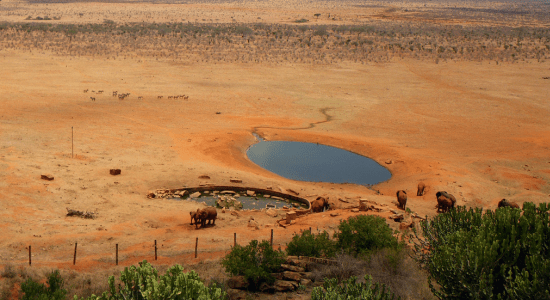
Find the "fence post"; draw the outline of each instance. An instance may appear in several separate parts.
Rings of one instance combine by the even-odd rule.
[[[273,246],[273,229],[271,229],[271,237],[270,242],[272,248]]]
[[[118,265],[118,244],[116,244],[116,265]]]
[[[77,242],[75,242],[74,256],[73,261],[73,265],[77,264],[76,263],[77,247]]]
[[[155,240],[154,243],[154,247],[155,249],[154,248],[155,252],[155,260],[157,260],[157,240]]]
[[[236,231],[234,234],[234,248],[236,245]]]
[[[29,244],[29,267],[31,264],[31,247]]]
[[[198,242],[198,237],[196,238],[195,253],[195,258],[197,258],[197,254]]]

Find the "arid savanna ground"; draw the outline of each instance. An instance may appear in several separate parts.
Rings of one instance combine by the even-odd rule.
[[[268,239],[273,228],[275,245],[285,246],[295,232],[311,227],[332,232],[343,218],[357,214],[349,211],[362,197],[395,208],[395,191],[402,189],[409,193],[408,207],[419,215],[436,216],[435,193],[442,189],[455,195],[459,205],[494,209],[502,197],[518,203],[550,201],[550,6],[539,1],[496,1],[492,2],[434,1],[152,1],[59,2],[2,0],[0,10],[0,266],[27,267],[28,247],[32,245],[32,270],[55,268],[87,274],[99,271],[115,272],[115,244],[119,245],[119,267],[153,259],[154,239],[159,248],[157,265],[190,264],[199,267],[226,255],[232,245],[234,232],[242,245],[253,239]],[[193,202],[146,198],[147,192],[161,188],[191,187],[207,184],[230,185],[230,179],[242,179],[240,186],[293,190],[311,201],[318,196],[327,196],[340,216],[330,217],[329,212],[307,215],[288,228],[276,226],[276,219],[261,212],[243,212],[240,217],[220,213],[216,226],[197,230],[189,224],[189,213],[202,205]],[[391,180],[372,186],[290,181],[260,168],[246,158],[246,149],[255,142],[253,131],[270,140],[314,142],[342,148],[372,158],[392,171]],[[66,217],[67,208],[98,213],[94,220]],[[418,182],[426,182],[429,191],[422,197],[415,196]],[[246,226],[251,215],[261,224],[258,230]],[[199,237],[199,258],[194,258],[195,237]],[[113,167],[123,170],[119,177],[108,174]],[[78,243],[77,263],[73,265],[74,243]],[[43,174],[53,175],[54,181],[41,180]],[[111,94],[131,93],[122,100]]]

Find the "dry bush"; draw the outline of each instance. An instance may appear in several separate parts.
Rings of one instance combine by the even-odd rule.
[[[427,275],[409,255],[410,249],[404,248],[399,250],[388,249],[384,249],[371,255],[366,265],[365,272],[373,277],[373,281],[379,283],[384,284],[390,287],[393,293],[405,300],[410,299],[435,299],[429,288]]]
[[[364,277],[365,273],[366,262],[363,260],[352,256],[347,254],[341,254],[336,256],[336,264],[329,265],[314,263],[311,265],[312,273],[314,281],[322,281],[326,278],[336,278],[340,281],[347,279],[352,276],[358,277],[359,281]]]

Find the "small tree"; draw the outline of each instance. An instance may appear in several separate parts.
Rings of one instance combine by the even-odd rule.
[[[358,255],[364,255],[374,250],[385,248],[396,248],[400,245],[397,239],[393,234],[392,230],[385,221],[385,219],[377,216],[369,215],[360,215],[341,221],[335,236],[337,239],[337,243],[338,247],[351,254]]]
[[[284,253],[280,250],[274,250],[268,241],[263,240],[260,244],[257,240],[253,240],[246,246],[242,246],[238,245],[234,246],[229,254],[222,260],[222,264],[225,268],[227,272],[233,275],[241,275],[246,278],[252,289],[257,289],[264,282],[271,284],[276,280],[271,274],[279,269],[284,260]]]
[[[336,247],[336,243],[330,239],[328,232],[324,231],[322,233],[315,235],[308,230],[301,232],[301,235],[294,235],[291,241],[287,246],[286,251],[288,255],[304,256],[317,257],[334,257],[337,251]]]
[[[24,300],[61,300],[65,299],[67,292],[63,287],[64,285],[64,281],[60,275],[59,270],[55,270],[48,275],[47,286],[43,284],[40,284],[29,278],[23,283],[21,285],[21,289],[24,294],[22,298]]]

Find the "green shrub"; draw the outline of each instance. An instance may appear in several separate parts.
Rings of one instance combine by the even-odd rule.
[[[489,210],[483,214],[482,209],[468,209],[461,207],[444,214],[439,215],[433,219],[421,222],[422,236],[415,230],[415,257],[430,274],[430,287],[435,296],[441,299],[550,299],[550,230],[548,213],[549,207],[545,204],[540,204],[538,210],[533,203],[525,203],[523,210],[508,208],[498,209],[494,212]],[[439,288],[435,287],[432,280],[438,283]]]
[[[323,287],[315,287],[312,292],[311,296],[311,300],[345,300],[349,299],[366,300],[378,300],[395,299],[395,296],[383,285],[374,284],[373,287],[371,283],[372,278],[367,274],[365,277],[365,283],[356,283],[356,277],[352,277],[340,284],[337,279],[326,279],[324,283]]]
[[[22,298],[24,300],[58,300],[65,299],[67,292],[63,287],[64,286],[64,282],[60,275],[59,270],[55,270],[48,275],[47,286],[39,283],[35,281],[31,278],[28,278],[25,282],[21,284],[21,289],[24,294]]]
[[[100,296],[93,295],[87,300],[127,300],[131,299],[135,300],[148,299],[146,300],[167,299],[179,300],[198,299],[204,300],[213,299],[225,299],[227,294],[215,286],[206,287],[200,279],[197,273],[192,270],[187,273],[183,273],[183,267],[179,265],[175,265],[169,268],[163,276],[159,276],[157,271],[145,259],[138,267],[132,266],[121,271],[119,289],[116,288],[114,276],[110,276],[108,280],[109,284],[109,293],[105,292]],[[75,300],[78,299],[75,295]]]
[[[308,230],[301,232],[301,235],[294,235],[292,239],[287,246],[286,251],[288,255],[304,256],[317,257],[334,257],[336,253],[336,243],[330,239],[328,232],[324,231],[322,233],[315,235]]]
[[[399,245],[397,238],[393,236],[393,232],[383,218],[371,215],[360,215],[341,221],[338,228],[338,232],[335,233],[335,238],[337,238],[337,243],[338,247],[351,254],[358,255],[364,255],[374,250],[385,248],[397,248]]]
[[[271,274],[279,269],[282,262],[284,262],[284,254],[280,249],[277,251],[273,249],[269,242],[264,240],[260,244],[257,240],[253,240],[246,246],[237,245],[233,247],[230,253],[221,261],[227,272],[233,275],[240,275],[245,277],[250,285],[251,289],[258,289],[261,283],[265,282],[269,284],[273,283],[275,279]]]

